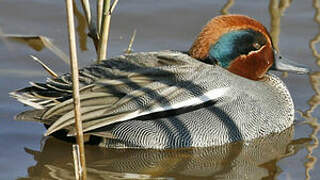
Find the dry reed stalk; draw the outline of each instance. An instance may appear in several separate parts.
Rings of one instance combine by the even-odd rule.
[[[80,172],[81,172],[80,168],[81,164],[80,165],[80,160],[79,145],[75,144],[72,147],[73,158],[74,162],[74,168],[75,172],[76,180],[80,180],[80,175],[81,177]]]
[[[7,41],[3,32],[1,28],[0,29],[0,40],[1,40],[5,43],[7,43]]]
[[[118,0],[114,0],[114,1],[111,7],[110,4],[111,4],[111,0],[105,0],[103,6],[103,13],[102,17],[101,30],[99,30],[100,34],[99,35],[99,41],[98,54],[98,58],[97,62],[99,63],[102,61],[100,60],[106,59],[107,55],[108,42],[110,27],[110,23],[111,15],[116,6],[118,2]]]
[[[38,58],[32,55],[30,55],[31,58],[42,66],[48,73],[49,74],[54,78],[58,78],[58,75],[51,69]]]
[[[73,96],[74,107],[75,119],[76,130],[77,134],[76,138],[77,140],[77,144],[79,145],[80,163],[81,167],[79,168],[80,172],[80,179],[85,180],[87,179],[86,167],[85,162],[85,157],[84,144],[82,126],[81,120],[80,105],[79,83],[78,71],[77,56],[76,46],[75,31],[74,20],[73,7],[72,0],[66,0],[67,17],[68,27],[69,48],[70,54],[70,60],[72,76]]]
[[[130,54],[132,51],[133,42],[134,42],[136,35],[136,28],[133,32],[133,34],[130,40],[127,50],[125,52],[126,54]]]
[[[24,44],[28,45],[28,46],[37,51],[39,51],[43,49],[43,48],[47,48],[53,53],[66,63],[69,64],[69,59],[67,55],[52,42],[52,40],[45,36],[35,36],[31,35],[11,34],[4,34],[3,37],[7,40]],[[0,35],[1,37],[1,33]]]
[[[91,13],[89,0],[81,0],[82,6],[85,14],[86,20],[89,26],[90,29],[91,19]]]
[[[118,2],[118,0],[114,0],[113,4],[112,5],[110,10],[110,14],[112,14]]]
[[[104,0],[97,0],[97,32],[99,36],[101,32],[101,25],[102,21],[103,9]]]
[[[88,35],[91,39],[92,38],[96,51],[98,50],[98,44],[99,40],[97,30],[92,20],[90,4],[89,0],[81,0],[82,7],[84,12],[89,31]]]
[[[221,10],[222,11],[220,11],[222,15],[230,14],[229,13],[229,9],[233,6],[234,2],[234,0],[228,0],[227,2]]]
[[[100,60],[106,59],[107,55],[108,40],[110,25],[111,14],[110,11],[110,1],[112,0],[107,0],[104,2],[103,9],[103,14],[102,19],[101,32],[99,40],[98,53],[98,59],[97,63],[99,63],[102,61]]]
[[[103,15],[103,9],[105,1],[106,0],[97,0],[97,32],[100,36],[101,34],[101,27]],[[112,14],[118,2],[118,0],[114,0],[114,1],[110,9],[110,14]]]

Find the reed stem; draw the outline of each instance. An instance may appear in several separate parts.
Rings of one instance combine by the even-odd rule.
[[[110,10],[110,14],[112,14],[118,2],[118,0],[114,0],[113,4],[112,5]]]
[[[79,146],[80,145],[74,144],[72,147],[73,158],[74,162],[74,167],[76,180],[80,180],[81,175],[80,172],[81,172],[80,165],[81,167],[80,161]]]
[[[106,0],[104,3],[102,20],[101,31],[99,42],[98,53],[98,63],[99,63],[104,59],[106,59],[107,55],[108,40],[110,24],[111,15],[110,12],[110,1],[112,0]]]
[[[76,44],[75,33],[74,18],[73,9],[73,5],[72,0],[66,0],[67,15],[68,29],[69,47],[70,55],[70,60],[72,77],[73,97],[74,108],[75,118],[75,122],[77,134],[76,137],[77,143],[79,146],[80,161],[81,167],[79,168],[80,172],[80,179],[82,180],[86,180],[87,178],[85,159],[84,142],[83,137],[82,124],[80,118],[81,118],[80,107],[79,81],[77,58]]]
[[[91,13],[89,0],[81,0],[82,5],[85,15],[87,23],[90,29],[91,19]]]
[[[38,58],[32,55],[30,55],[31,58],[42,66],[48,73],[49,74],[54,78],[58,78],[58,75],[51,69]]]
[[[98,38],[99,40],[97,30],[95,26],[93,20],[92,22],[91,8],[89,0],[81,0],[82,8],[84,12],[85,16],[86,22],[88,26],[89,33],[88,34],[89,37],[92,38],[96,51],[98,51],[98,42],[99,44]]]
[[[101,27],[103,12],[103,8],[104,0],[97,0],[97,34],[100,35],[101,33]],[[100,38],[99,36],[98,40]]]
[[[133,42],[134,42],[136,34],[136,28],[133,32],[132,36],[129,43],[127,50],[125,52],[126,54],[130,54],[132,51]]]

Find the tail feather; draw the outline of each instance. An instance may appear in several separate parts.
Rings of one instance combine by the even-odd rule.
[[[22,112],[15,116],[15,119],[21,121],[28,121],[39,122],[44,123],[44,122],[41,117],[42,117],[42,116],[45,111],[46,110],[42,110],[37,109],[33,110],[30,110]]]
[[[9,93],[9,95],[24,104],[32,107],[36,109],[44,109],[50,107],[51,107],[59,103],[67,97],[69,98],[71,97],[71,93],[63,90],[62,89],[60,90],[56,88],[52,88],[49,84],[38,83],[30,82],[31,87],[28,87],[14,91]]]

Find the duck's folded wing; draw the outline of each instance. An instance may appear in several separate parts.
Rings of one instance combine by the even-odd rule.
[[[186,54],[175,51],[160,51],[156,52],[136,53],[114,57],[105,61],[100,64],[94,64],[79,70],[79,78],[82,94],[86,93],[86,91],[91,91],[94,87],[96,92],[100,92],[94,84],[94,83],[103,79],[110,82],[117,81],[122,83],[116,83],[119,88],[123,85],[129,85],[121,82],[126,80],[132,76],[139,75],[144,72],[148,74],[148,71],[153,71],[152,67],[189,65],[198,62]],[[31,86],[10,93],[11,96],[23,103],[36,109],[46,109],[54,106],[71,98],[72,94],[72,81],[71,74],[67,73],[62,75],[57,78],[48,78],[46,83],[38,83],[30,82]],[[123,91],[130,91],[139,87],[134,87],[135,84],[144,85],[142,82],[146,83],[146,79],[144,76],[143,79],[135,79],[139,82],[129,82],[132,86],[123,88]],[[105,92],[105,88],[101,88],[101,92]],[[123,94],[117,94],[117,98]]]
[[[219,87],[207,85],[209,79],[204,76],[212,75],[211,68],[207,69],[203,66],[194,67],[188,66],[179,66],[179,76],[174,76],[175,80],[170,74],[177,70],[173,67],[162,67],[160,72],[164,71],[167,73],[159,74],[155,71],[141,76],[137,75],[133,76],[131,80],[137,83],[137,84],[144,83],[143,86],[127,93],[126,95],[110,104],[109,102],[104,105],[93,105],[82,108],[82,114],[81,118],[83,123],[83,131],[85,132],[109,125],[115,123],[129,120],[137,117],[154,113],[194,106],[201,104],[205,102],[214,100],[225,95],[229,89],[223,86]],[[71,107],[66,107],[67,102],[65,102],[50,109],[45,114],[43,118],[51,118],[61,107],[65,111],[65,107],[70,111],[63,115],[51,125],[46,134],[48,135],[60,129],[72,129],[69,127],[75,123],[74,114]],[[106,95],[101,94],[101,96],[105,101],[109,101]],[[86,93],[86,96],[95,96],[94,92]],[[209,73],[194,73],[198,71],[206,71]],[[109,82],[117,83],[115,81],[109,81],[105,82],[102,82],[102,84]],[[70,101],[68,106],[72,106],[71,99]],[[142,78],[147,75],[148,75],[146,79]],[[150,79],[156,80],[151,82]],[[104,100],[100,99],[101,103]],[[74,133],[72,130],[70,134]]]

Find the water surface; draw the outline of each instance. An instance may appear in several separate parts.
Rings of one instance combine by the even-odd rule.
[[[320,153],[318,146],[319,131],[320,75],[316,60],[320,61],[320,0],[291,1],[287,0],[256,1],[248,0],[237,1],[187,0],[183,1],[157,0],[137,0],[135,1],[120,1],[112,17],[109,51],[109,56],[120,55],[127,48],[132,32],[136,29],[137,33],[133,48],[136,52],[168,49],[181,50],[187,50],[203,25],[213,17],[222,13],[238,13],[252,16],[261,22],[270,30],[275,44],[284,56],[290,57],[296,61],[310,66],[315,72],[306,77],[292,74],[282,78],[287,85],[294,100],[296,111],[296,122],[294,127],[284,132],[273,136],[262,138],[250,143],[237,143],[217,148],[187,149],[176,151],[111,150],[90,146],[86,146],[89,178],[94,179],[116,179],[120,178],[133,179],[142,178],[149,179],[153,178],[170,179],[263,179],[320,179],[320,164],[318,160]],[[35,63],[28,56],[32,54],[40,58],[57,72],[61,73],[69,71],[69,67],[49,50],[36,51],[24,45],[0,40],[0,80],[1,84],[0,93],[0,179],[74,179],[71,149],[71,144],[52,138],[41,142],[45,129],[41,124],[30,122],[19,122],[14,120],[14,116],[18,113],[29,109],[8,96],[8,92],[28,85],[29,81],[45,81],[47,74]],[[68,53],[67,34],[65,19],[64,1],[36,0],[0,0],[0,28],[3,33],[10,34],[41,35],[51,38],[58,47]],[[91,41],[81,37],[82,45],[78,52],[81,67],[91,63],[95,58],[95,52]]]

